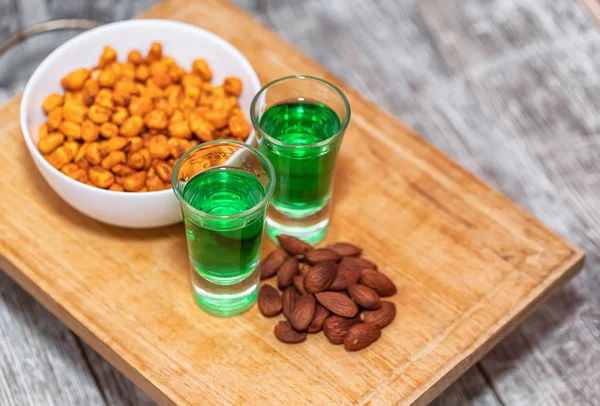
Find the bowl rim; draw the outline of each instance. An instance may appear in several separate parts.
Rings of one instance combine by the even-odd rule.
[[[33,84],[44,72],[49,64],[60,57],[85,37],[108,31],[116,27],[127,26],[150,26],[155,27],[163,25],[196,32],[216,42],[221,46],[230,50],[242,67],[250,72],[252,86],[258,91],[261,87],[260,81],[256,72],[245,56],[234,46],[226,40],[210,31],[191,24],[176,21],[160,19],[140,19],[119,21],[102,25],[79,34],[68,40],[52,51],[38,66],[28,80],[24,89],[19,109],[20,117],[21,132],[31,155],[34,160],[40,162],[44,168],[57,174],[71,184],[102,196],[121,196],[132,199],[140,196],[163,195],[174,195],[173,188],[158,191],[121,193],[88,185],[69,177],[53,166],[45,159],[34,143],[27,124],[28,109],[33,91]]]

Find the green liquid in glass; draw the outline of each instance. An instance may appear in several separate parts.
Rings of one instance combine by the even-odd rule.
[[[287,145],[278,145],[262,138],[259,141],[259,147],[274,166],[276,174],[276,184],[272,202],[273,206],[281,212],[294,217],[303,217],[319,211],[327,202],[330,196],[334,164],[340,143],[330,143],[320,146],[309,146],[331,138],[340,130],[341,124],[338,115],[328,107],[319,103],[296,100],[272,106],[266,110],[260,120],[260,125],[266,134]]]
[[[248,277],[258,264],[264,224],[264,210],[242,218],[204,218],[200,216],[186,216],[185,223],[191,260],[194,267],[205,279],[217,284],[227,285],[236,283]],[[217,216],[229,216],[241,213],[255,207],[265,196],[264,187],[258,179],[247,172],[222,167],[205,171],[192,178],[184,188],[183,195],[185,201],[199,211]]]

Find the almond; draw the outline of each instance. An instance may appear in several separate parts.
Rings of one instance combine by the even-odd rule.
[[[309,264],[302,262],[299,266],[299,271],[301,275],[305,276],[312,268]]]
[[[282,310],[285,317],[289,320],[296,302],[299,296],[298,292],[294,286],[290,286],[283,291],[282,298]]]
[[[258,298],[258,307],[260,311],[264,316],[268,317],[272,317],[277,315],[281,312],[282,306],[282,302],[281,297],[278,291],[270,285],[266,284],[261,287]]]
[[[373,263],[369,261],[362,258],[352,257],[343,257],[340,263],[340,266],[353,270],[358,271],[365,269],[370,269],[377,270],[377,266]]]
[[[316,302],[314,296],[310,294],[301,296],[299,299],[297,299],[290,317],[290,322],[293,328],[300,331],[306,330],[311,323],[313,319],[315,313],[316,307]]]
[[[304,276],[304,286],[307,292],[314,293],[323,291],[329,287],[336,277],[337,271],[337,264],[329,262],[316,265]]]
[[[322,330],[324,324],[326,320],[330,315],[329,311],[322,306],[317,303],[314,316],[307,330],[308,333],[316,333]]]
[[[390,324],[394,319],[396,315],[396,308],[394,303],[387,301],[382,301],[381,306],[378,310],[368,311],[362,311],[360,315],[361,320],[366,323],[373,324],[381,328],[383,328]]]
[[[340,292],[329,292],[322,292],[316,293],[316,299],[328,310],[337,315],[344,317],[354,317],[358,312],[358,306],[348,296]]]
[[[336,277],[332,283],[328,288],[328,290],[337,291],[341,291],[347,289],[349,285],[357,284],[360,274],[359,272],[350,270],[346,268],[338,267],[338,269]]]
[[[273,276],[277,273],[278,268],[284,263],[289,256],[283,249],[277,249],[269,254],[266,258],[261,264],[260,275],[261,280],[269,278]]]
[[[363,285],[356,284],[348,286],[348,290],[351,298],[361,307],[365,309],[372,310],[379,309],[381,306],[381,301],[377,293],[372,289]]]
[[[363,268],[358,265],[354,262],[351,260],[355,257],[343,257],[341,261],[339,263],[339,267],[345,269],[353,271],[359,273]]]
[[[385,297],[394,295],[397,291],[397,289],[393,282],[386,276],[379,272],[372,270],[368,269],[364,269],[361,273],[359,280],[360,283],[375,290],[379,296]]]
[[[349,329],[360,322],[359,316],[351,319],[334,315],[327,318],[323,326],[324,333],[331,343],[336,344],[341,344],[344,342],[344,338]]]
[[[298,266],[298,261],[295,257],[290,257],[280,266],[277,272],[277,276],[278,288],[283,289],[292,285],[294,280],[294,276],[297,274]]]
[[[280,321],[275,327],[274,332],[277,339],[282,342],[287,343],[298,343],[303,341],[306,339],[307,333],[294,330],[291,325],[288,321]]]
[[[361,248],[351,244],[343,242],[339,242],[337,243],[331,244],[328,248],[334,251],[343,257],[350,256],[359,256],[362,252]]]
[[[310,245],[299,239],[291,236],[283,235],[279,235],[277,238],[282,248],[290,254],[294,256],[299,255],[304,255],[313,248]]]
[[[344,338],[344,346],[347,351],[357,351],[367,347],[379,339],[381,335],[381,329],[377,326],[372,324],[362,323],[353,326],[349,329]]]
[[[338,266],[338,269],[342,270],[341,269],[352,272],[354,273],[357,281],[363,268],[360,267],[355,264],[349,264],[346,260],[345,262],[345,258],[354,258],[352,257],[344,257],[340,262]]]
[[[302,275],[296,275],[294,278],[294,285],[300,294],[307,294],[307,293],[304,287],[304,276]]]
[[[341,256],[336,252],[330,249],[324,248],[315,249],[308,251],[305,255],[305,259],[308,263],[312,265],[325,262],[336,262],[340,260]]]

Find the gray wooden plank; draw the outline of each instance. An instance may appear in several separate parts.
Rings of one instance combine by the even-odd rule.
[[[18,14],[18,3],[13,0],[0,0],[0,39],[8,38],[9,36],[18,31],[19,27],[19,22],[17,18],[10,18]]]
[[[430,404],[433,406],[461,406],[468,405],[491,406],[503,405],[490,386],[484,375],[478,366],[475,366],[470,369],[455,383],[447,389],[436,399]]]
[[[91,372],[82,356],[76,337],[59,321],[37,302],[4,274],[0,272],[0,405],[47,405],[51,406],[74,405],[104,405],[102,395],[95,383]]]
[[[389,110],[400,111],[413,108],[414,96],[427,84],[448,79],[449,68],[439,54],[436,44],[431,39],[414,0],[381,0],[374,2],[362,0],[329,0],[325,6],[323,2],[315,0],[289,1],[263,0],[259,3],[260,13],[255,14],[278,33],[372,99],[384,103]]]
[[[23,89],[28,79],[40,62],[60,44],[81,32],[76,30],[68,30],[59,32],[49,33],[30,38],[17,47],[9,49],[6,53],[0,56],[0,103],[2,103]]]
[[[150,406],[156,404],[146,394],[105,360],[101,356],[85,343],[82,343],[82,347],[89,361],[90,367],[96,379],[96,381],[108,405],[131,406]]]
[[[468,65],[490,62],[505,54],[509,54],[518,49],[523,49],[530,45],[537,47],[543,47],[553,41],[579,35],[590,30],[589,18],[575,2],[560,0],[543,0],[527,1],[505,0],[418,0],[419,7],[431,27],[443,27],[443,34],[435,37],[448,65],[460,72]]]
[[[600,61],[600,35],[580,6],[570,1],[534,2],[504,1],[501,8],[495,10],[490,2],[460,2],[429,0],[420,3],[424,18],[450,64],[459,72],[451,86],[452,101],[443,108],[449,121],[460,130],[462,143],[476,152],[469,161],[474,170],[588,253],[587,266],[579,276],[491,352],[480,364],[504,404],[600,404],[600,344],[598,335],[600,277],[596,271],[599,265],[598,230],[600,197],[597,192],[598,180],[598,76],[595,69]],[[508,23],[487,24],[484,30],[473,16],[490,20],[492,16]],[[432,88],[430,92],[439,97],[439,88]],[[473,161],[487,162],[481,167]]]

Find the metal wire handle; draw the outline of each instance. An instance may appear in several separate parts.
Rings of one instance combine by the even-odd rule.
[[[1,44],[0,45],[0,56],[2,54],[15,45],[30,37],[40,34],[53,31],[73,29],[80,29],[87,30],[103,24],[102,22],[84,19],[59,19],[44,22],[27,28],[17,33]]]

